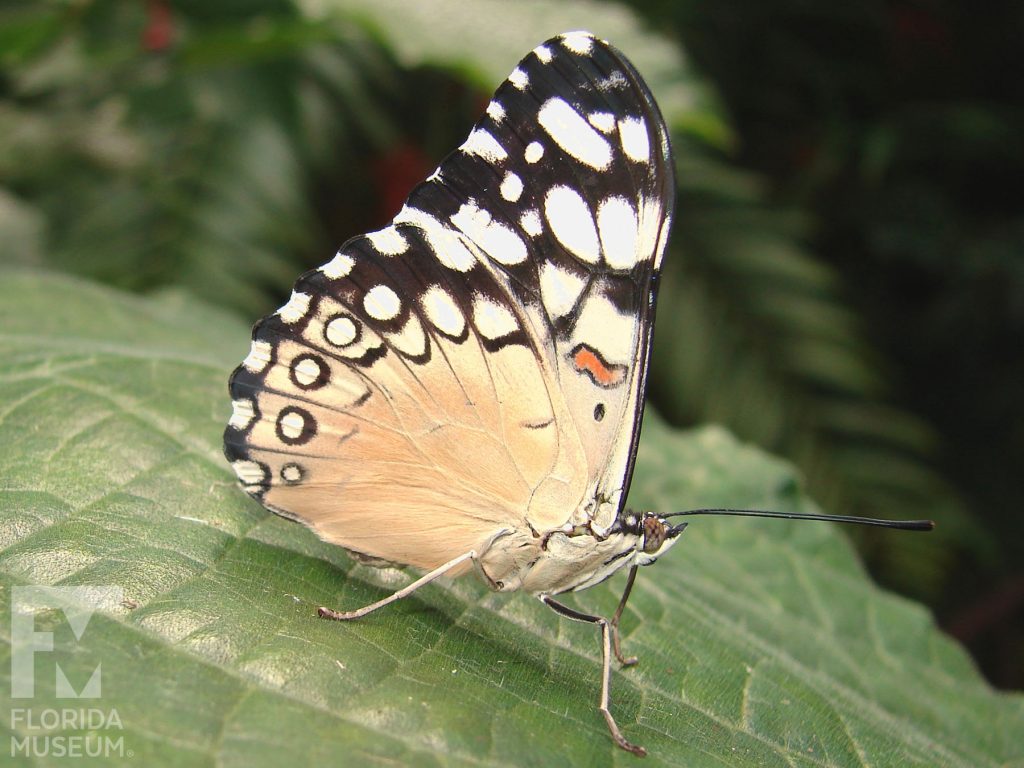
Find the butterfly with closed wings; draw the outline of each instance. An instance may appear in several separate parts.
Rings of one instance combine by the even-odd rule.
[[[270,510],[311,527],[319,536],[370,563],[416,566],[427,574],[383,600],[350,613],[320,608],[321,617],[356,619],[443,576],[475,569],[494,590],[531,592],[562,616],[600,625],[603,662],[600,710],[617,745],[642,756],[644,749],[625,740],[609,710],[610,657],[632,664],[620,651],[618,623],[639,566],[651,564],[674,544],[686,524],[624,507],[639,438],[659,272],[672,221],[675,181],[668,131],[651,93],[633,66],[614,47],[586,32],[559,35],[534,49],[500,86],[466,141],[415,189],[388,227],[348,241],[327,264],[298,278],[288,303],[256,325],[250,352],[229,380],[233,409],[225,435],[225,451],[244,489]],[[612,620],[581,613],[553,599],[555,595],[596,585],[624,567],[629,571],[626,588]]]

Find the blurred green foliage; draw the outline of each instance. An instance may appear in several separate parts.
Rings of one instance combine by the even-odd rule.
[[[858,318],[881,388],[863,420],[887,422],[894,432],[927,424],[916,443],[943,483],[925,477],[916,499],[872,492],[892,477],[902,487],[918,465],[892,455],[888,459],[842,437],[836,448],[869,476],[848,475],[875,509],[945,508],[958,503],[972,514],[958,518],[954,536],[960,540],[930,601],[949,630],[970,645],[990,676],[1005,687],[1024,685],[1024,485],[1018,468],[1024,463],[1024,415],[1020,396],[1024,382],[1024,110],[1024,19],[1019,2],[996,0],[979,7],[939,0],[807,4],[798,0],[693,0],[677,3],[634,2],[657,27],[671,29],[718,88],[738,138],[735,160],[763,175],[768,200],[797,209],[811,221],[806,242],[818,262],[834,269],[845,304]],[[902,581],[903,556],[882,562],[886,576]],[[918,547],[921,540],[885,543]]]
[[[834,512],[938,519],[934,537],[864,536],[861,549],[886,581],[930,602],[978,650],[989,673],[1005,686],[1024,683],[1018,648],[1024,628],[1008,621],[1024,590],[1005,594],[1020,578],[1024,493],[1012,469],[1024,460],[1024,426],[1019,399],[1024,298],[1020,76],[987,82],[1021,22],[1004,2],[982,21],[936,3],[805,4],[791,0],[634,3],[660,33],[649,33],[623,5],[567,3],[465,3],[333,2],[172,3],[0,3],[0,260],[76,273],[141,293],[181,287],[253,321],[277,304],[302,269],[323,262],[343,239],[386,222],[410,187],[463,138],[490,91],[526,49],[568,28],[588,27],[623,48],[648,78],[674,130],[680,185],[676,228],[664,281],[651,381],[651,401],[677,424],[713,421],[798,463],[813,495]],[[980,33],[1003,22],[995,41]]]

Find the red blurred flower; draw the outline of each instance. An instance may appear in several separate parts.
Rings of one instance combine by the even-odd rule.
[[[175,29],[174,19],[169,4],[160,0],[150,0],[147,4],[147,23],[142,35],[142,45],[145,50],[159,52],[169,47],[173,40]]]
[[[394,146],[373,161],[371,169],[376,188],[379,209],[374,213],[378,221],[388,221],[398,212],[412,188],[426,177],[433,167],[428,157],[418,146],[403,142]]]

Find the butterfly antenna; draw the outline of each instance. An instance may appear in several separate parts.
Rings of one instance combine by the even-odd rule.
[[[808,514],[788,512],[723,508],[705,508],[666,514],[665,518],[702,515],[734,516],[823,521],[881,527],[914,531],[930,531],[936,526],[932,520],[890,520],[841,515]]]

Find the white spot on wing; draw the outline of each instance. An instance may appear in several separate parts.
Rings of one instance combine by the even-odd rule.
[[[422,356],[426,351],[427,346],[426,336],[421,323],[415,314],[410,314],[406,324],[396,333],[386,334],[389,343],[397,350],[407,355],[414,356]]]
[[[532,141],[527,146],[524,153],[524,159],[529,163],[533,164],[539,161],[543,157],[544,151],[543,145],[536,141]]]
[[[541,45],[534,49],[533,51],[541,62],[546,64],[551,62],[552,57],[552,53],[550,49],[543,45]]]
[[[594,112],[588,115],[588,122],[596,128],[607,134],[614,130],[616,122],[614,116],[608,112]]]
[[[369,233],[366,235],[376,250],[383,255],[391,256],[398,255],[406,252],[409,246],[408,242],[394,226],[389,226],[378,231]]]
[[[667,245],[667,241],[671,226],[671,222],[672,218],[671,214],[667,214],[659,233],[655,254],[655,268],[659,268]]]
[[[294,323],[302,319],[308,312],[311,295],[300,292],[293,292],[288,302],[277,311],[283,322],[290,324]]]
[[[282,434],[289,439],[294,439],[302,435],[305,424],[305,420],[301,412],[294,411],[290,411],[278,420],[278,424]]]
[[[576,325],[572,344],[585,343],[597,349],[609,364],[618,364],[633,365],[633,359],[637,326],[636,318],[631,314],[621,314],[610,300],[599,294],[591,293],[583,302]]]
[[[377,285],[368,291],[363,298],[363,307],[367,314],[375,319],[383,321],[392,319],[398,315],[401,310],[401,302],[397,294],[387,285]]]
[[[547,100],[538,112],[538,121],[542,127],[563,150],[580,162],[599,170],[607,168],[611,162],[612,156],[610,144],[566,101],[556,96]]]
[[[548,134],[568,154],[582,163],[598,170],[604,170],[611,162],[611,146],[602,135],[593,129],[580,113],[574,110],[569,102],[556,96],[545,101],[536,119]]]
[[[229,420],[229,426],[239,430],[245,430],[251,423],[255,417],[255,409],[253,400],[248,398],[242,398],[232,401],[232,414]]]
[[[500,186],[500,192],[503,198],[510,202],[516,202],[519,198],[523,190],[523,183],[519,176],[510,171],[505,175]]]
[[[543,227],[538,211],[530,209],[523,213],[519,222],[526,233],[535,237],[543,234]]]
[[[609,266],[615,269],[629,269],[636,265],[639,255],[637,248],[638,242],[638,230],[637,215],[631,204],[624,198],[615,196],[605,199],[598,208],[597,220],[604,257]]]
[[[322,371],[321,364],[311,357],[303,357],[297,364],[293,365],[293,373],[296,380],[303,385],[308,385],[314,382],[321,375]]]
[[[232,467],[241,483],[246,486],[250,486],[262,484],[266,481],[266,474],[263,468],[259,463],[249,460],[239,460],[232,463]]]
[[[351,271],[354,266],[355,262],[353,257],[340,251],[339,251],[331,261],[321,266],[319,269],[326,277],[333,279],[339,279],[347,276]]]
[[[587,55],[591,52],[594,42],[594,38],[590,33],[583,31],[576,31],[563,34],[560,37],[564,46],[569,50],[580,55]]]
[[[475,258],[462,241],[458,233],[443,224],[433,216],[418,209],[405,206],[394,219],[395,223],[411,224],[422,230],[425,238],[435,257],[446,267],[462,272],[470,271],[475,263]]]
[[[486,109],[486,114],[496,122],[500,122],[505,116],[505,110],[499,102],[491,100]]]
[[[246,369],[253,373],[259,373],[269,364],[271,357],[271,345],[264,341],[256,340],[252,342],[250,351],[242,364]]]
[[[496,163],[507,158],[507,153],[491,133],[481,128],[477,128],[472,131],[466,141],[461,145],[460,149],[467,154],[479,156],[492,163]]]
[[[465,328],[465,319],[461,310],[449,293],[439,286],[432,286],[422,295],[421,302],[426,316],[433,325],[446,334],[457,337],[462,334]]]
[[[585,280],[559,267],[551,261],[543,263],[540,273],[540,284],[542,301],[550,316],[554,318],[562,317],[570,312],[576,304],[586,284]]]
[[[507,308],[482,295],[478,294],[473,299],[473,322],[480,335],[489,340],[496,340],[506,336],[518,330],[519,326],[515,318]]]
[[[334,318],[328,322],[324,330],[324,334],[327,341],[333,345],[340,347],[346,346],[352,343],[357,337],[357,328],[353,320],[346,316],[340,316]]]
[[[629,117],[619,121],[619,128],[620,138],[624,152],[633,161],[647,163],[650,158],[650,149],[648,133],[646,124],[642,118]]]
[[[523,70],[516,68],[510,75],[508,79],[511,84],[518,90],[524,90],[529,84],[529,80],[527,75]]]
[[[663,214],[662,207],[658,198],[654,197],[649,198],[645,197],[641,201],[639,213],[639,229],[638,240],[636,248],[640,258],[647,259],[654,255],[658,257],[657,266],[660,261],[659,247],[664,247],[664,243],[660,243],[659,239],[664,230],[662,218]]]
[[[281,470],[281,476],[285,481],[294,483],[301,480],[302,474],[301,468],[295,463],[284,465]]]
[[[510,265],[521,263],[527,258],[527,248],[522,239],[510,228],[504,224],[493,220],[489,212],[478,207],[472,202],[460,205],[459,211],[450,217],[452,222],[474,243],[489,256],[501,264]]]
[[[568,186],[557,186],[549,190],[545,198],[545,216],[551,229],[560,243],[573,254],[590,264],[597,264],[600,257],[598,236],[593,217],[586,202],[578,192]]]

